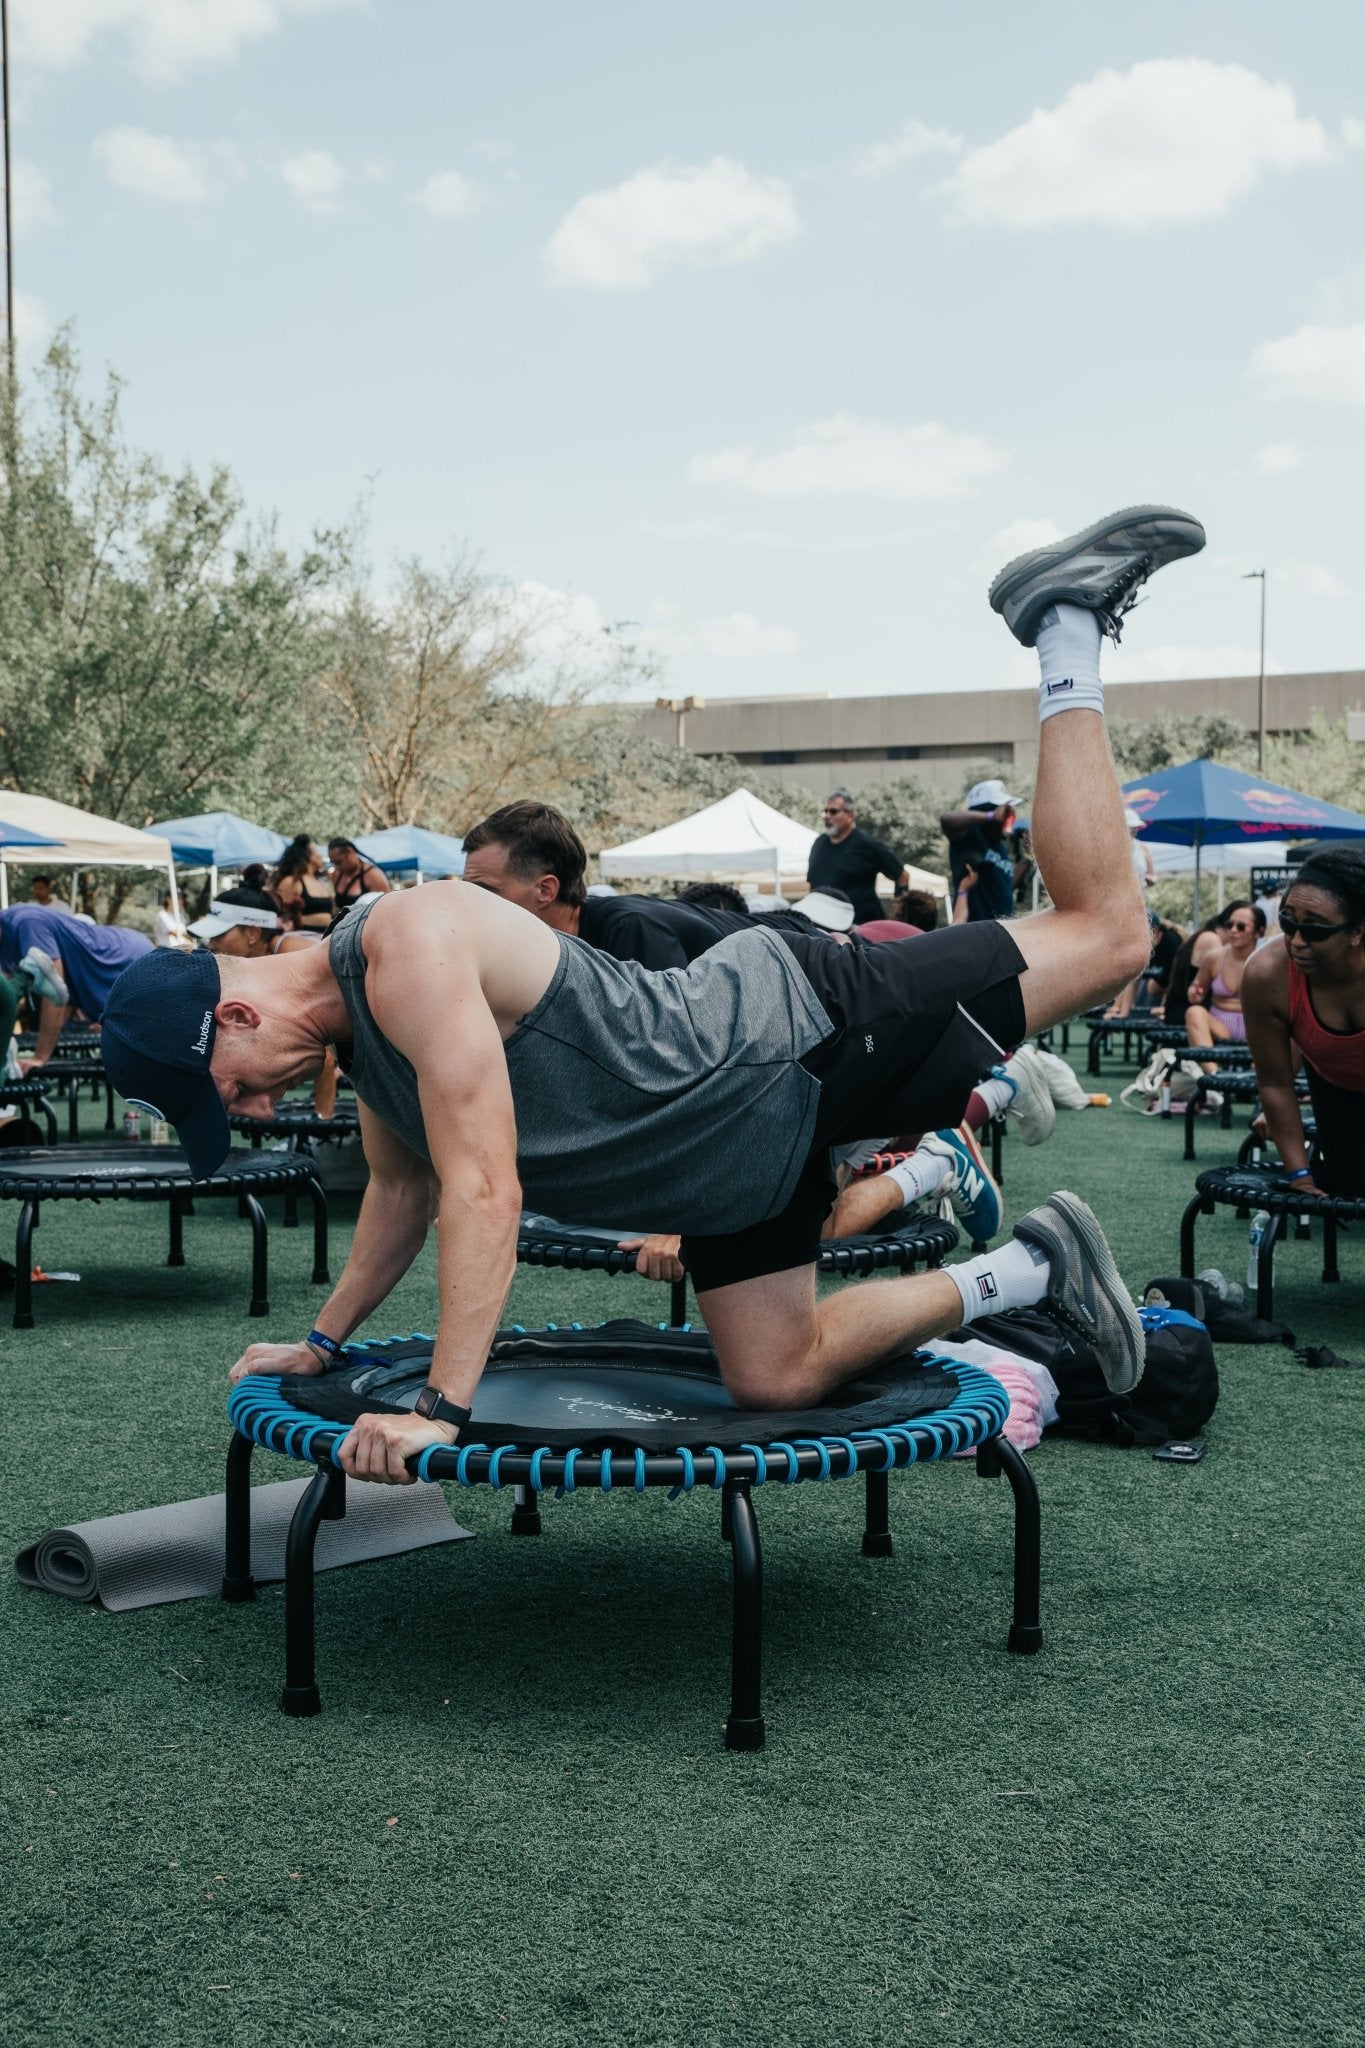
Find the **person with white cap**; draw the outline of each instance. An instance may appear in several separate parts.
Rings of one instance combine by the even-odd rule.
[[[241,886],[223,891],[212,901],[209,913],[188,926],[189,933],[216,955],[250,960],[310,950],[323,942],[322,932],[291,931],[283,925],[274,901],[262,891]],[[315,1113],[329,1120],[334,1113],[338,1079],[335,1055],[330,1053],[312,1088]]]
[[[998,777],[977,782],[967,793],[963,809],[942,814],[939,825],[949,841],[954,904],[953,923],[1009,918],[1014,908],[1015,867],[1005,844],[1015,825],[1017,800]]]

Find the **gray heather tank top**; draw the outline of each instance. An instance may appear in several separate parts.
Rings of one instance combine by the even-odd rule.
[[[546,993],[504,1044],[517,1124],[519,1174],[526,1205],[568,1223],[624,1217],[639,1229],[721,1235],[776,1215],[790,1197],[810,1147],[820,1090],[798,1061],[834,1028],[783,943],[761,931],[732,935],[684,969],[652,972],[561,936],[559,961]],[[366,1000],[363,934],[370,904],[341,923],[330,941],[330,960],[350,1015],[352,1046],[338,1054],[362,1101],[417,1154],[430,1159],[414,1069],[379,1031]]]

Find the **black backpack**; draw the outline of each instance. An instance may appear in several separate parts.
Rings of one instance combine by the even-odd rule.
[[[1125,1395],[1109,1390],[1093,1348],[1062,1330],[1049,1315],[1027,1307],[981,1318],[955,1335],[979,1338],[1044,1364],[1058,1386],[1058,1419],[1048,1433],[1125,1447],[1152,1447],[1197,1435],[1215,1411],[1219,1389],[1216,1363],[1208,1330],[1190,1314],[1170,1308],[1144,1308],[1139,1311],[1146,1334],[1146,1364],[1140,1381]]]

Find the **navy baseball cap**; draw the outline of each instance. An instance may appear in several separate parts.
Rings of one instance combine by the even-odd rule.
[[[215,1009],[222,991],[218,964],[212,952],[179,953],[160,948],[140,958],[116,979],[104,1012],[101,1036],[103,1062],[114,1087],[130,1102],[173,1124],[195,1178],[206,1178],[220,1167],[231,1146],[230,1125],[210,1070],[216,1034]]]

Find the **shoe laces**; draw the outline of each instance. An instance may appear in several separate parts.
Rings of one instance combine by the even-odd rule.
[[[1121,640],[1122,620],[1139,601],[1138,592],[1148,579],[1152,569],[1151,556],[1140,556],[1128,562],[1114,581],[1102,594],[1097,609],[1103,632],[1117,644]]]

